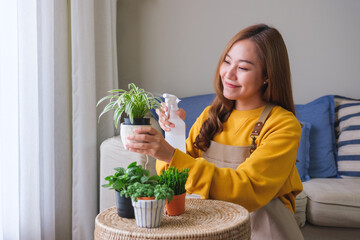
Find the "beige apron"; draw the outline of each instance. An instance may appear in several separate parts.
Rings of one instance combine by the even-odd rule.
[[[277,198],[272,200],[265,206],[255,211],[250,213],[251,225],[251,240],[296,240],[300,239],[303,240],[303,237],[295,218],[294,214],[283,204],[279,198]],[[241,163],[245,161],[256,148],[256,144],[255,141],[260,132],[262,127],[271,111],[274,106],[268,103],[264,109],[257,122],[251,135],[254,143],[250,146],[234,146],[219,144],[211,140],[210,147],[203,153],[203,157],[208,161],[215,164],[219,168],[231,168],[235,170]]]

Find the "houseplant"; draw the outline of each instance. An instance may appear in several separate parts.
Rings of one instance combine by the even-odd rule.
[[[108,183],[101,186],[115,190],[116,199],[116,203],[118,211],[118,216],[126,218],[134,218],[134,211],[131,202],[131,198],[121,195],[124,195],[120,193],[124,193],[130,185],[136,183],[136,182],[147,183],[157,182],[157,176],[150,176],[150,172],[148,170],[141,168],[143,167],[135,162],[133,162],[125,169],[121,167],[113,169],[116,171],[113,175],[106,176],[105,179]]]
[[[133,133],[133,129],[142,125],[150,125],[150,118],[145,117],[150,111],[152,109],[156,109],[161,107],[162,99],[153,95],[153,94],[137,86],[133,82],[128,85],[128,90],[120,89],[116,89],[108,91],[110,95],[104,97],[98,101],[97,106],[105,100],[109,100],[109,103],[105,106],[103,110],[99,116],[99,120],[102,115],[111,110],[114,110],[114,114],[113,118],[116,129],[119,124],[121,118],[123,114],[126,116],[123,123],[121,123],[121,137],[124,147],[128,141],[127,136]]]
[[[172,189],[165,184],[159,184],[154,181],[153,182],[145,183],[136,182],[136,183],[130,185],[126,190],[121,193],[128,197],[131,197],[132,203],[134,210],[136,222],[139,227],[154,228],[159,227],[162,219],[162,215],[166,200],[167,199],[171,202],[174,193]]]
[[[174,196],[172,201],[166,202],[166,211],[168,215],[176,216],[179,215],[183,214],[185,211],[185,202],[186,192],[185,185],[188,177],[189,169],[190,168],[184,169],[180,169],[180,170],[173,167],[169,167],[167,170],[163,170],[160,175],[159,178],[159,184],[165,184],[171,188],[174,192]]]

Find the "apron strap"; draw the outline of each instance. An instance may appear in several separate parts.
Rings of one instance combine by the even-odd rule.
[[[256,139],[259,135],[262,129],[264,124],[273,108],[275,105],[271,103],[267,103],[259,118],[257,123],[256,123],[252,132],[250,135],[250,138],[252,138],[252,142],[250,150],[250,154],[257,148],[256,143],[255,144]]]

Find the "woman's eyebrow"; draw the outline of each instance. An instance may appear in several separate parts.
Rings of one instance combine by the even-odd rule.
[[[254,63],[248,60],[242,59],[238,60],[241,62],[245,62],[251,64],[252,65],[256,65]]]
[[[252,65],[256,65],[254,63],[248,60],[244,59],[240,59],[239,62],[245,62],[251,64]],[[230,55],[226,54],[225,58],[226,57],[230,57],[228,58],[232,59]]]

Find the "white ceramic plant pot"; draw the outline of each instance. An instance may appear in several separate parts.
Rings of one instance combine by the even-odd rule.
[[[127,150],[126,144],[130,142],[134,142],[133,140],[129,140],[126,138],[130,135],[134,134],[134,129],[135,129],[142,126],[150,125],[150,119],[147,119],[145,124],[136,124],[136,123],[138,120],[139,119],[134,119],[134,124],[130,124],[128,119],[125,119],[125,122],[121,123],[120,130],[121,139],[124,147]],[[145,119],[141,119],[138,121],[141,121]]]
[[[142,126],[143,125],[126,125],[122,123],[121,124],[120,133],[122,142],[125,149],[127,150],[126,144],[130,142],[134,142],[133,140],[129,140],[126,138],[130,135],[134,134],[134,129],[135,129]]]
[[[135,217],[137,226],[145,228],[155,228],[160,226],[163,214],[163,210],[166,202],[166,200],[139,200],[136,202],[132,200],[132,204],[134,208]]]

